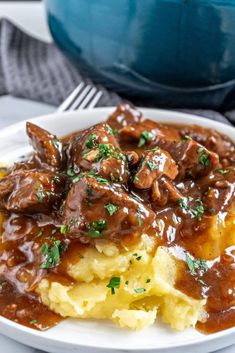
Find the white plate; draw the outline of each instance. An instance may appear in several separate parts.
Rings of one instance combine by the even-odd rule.
[[[115,351],[121,352],[134,351],[144,352],[145,351],[163,353],[205,353],[217,350],[235,343],[235,328],[227,330],[207,336],[200,333],[195,330],[191,329],[181,332],[174,332],[166,326],[158,322],[153,326],[142,331],[134,332],[115,327],[112,323],[104,321],[86,320],[66,320],[55,327],[45,332],[39,332],[25,327],[0,317],[0,332],[15,340],[35,348],[55,353],[70,353],[78,351],[82,353],[94,352]],[[59,136],[65,135],[75,130],[85,128],[106,119],[113,110],[112,108],[100,108],[86,111],[49,115],[33,119],[33,122]],[[25,131],[25,121],[17,124],[10,126],[0,131],[0,145],[1,157],[0,161],[4,163],[9,163],[15,160],[20,156],[30,151]],[[142,109],[144,116],[157,121],[188,124],[199,124],[206,127],[212,127],[227,135],[235,141],[235,129],[227,125],[187,114],[161,110],[147,109]]]

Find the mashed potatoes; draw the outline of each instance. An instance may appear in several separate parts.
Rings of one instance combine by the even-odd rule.
[[[187,296],[174,288],[177,268],[176,259],[168,252],[167,248],[160,247],[156,249],[156,245],[151,238],[144,234],[140,243],[134,248],[120,248],[113,244],[105,241],[98,241],[95,248],[89,248],[79,254],[79,259],[68,266],[68,273],[75,280],[75,284],[71,286],[64,285],[44,279],[40,282],[38,290],[44,304],[57,313],[65,317],[99,319],[107,319],[111,320],[121,327],[126,327],[132,329],[141,329],[153,324],[157,315],[174,329],[181,330],[191,326],[195,326],[196,322],[202,318],[205,300],[196,300]]]

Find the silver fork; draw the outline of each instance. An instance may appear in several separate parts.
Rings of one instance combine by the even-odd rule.
[[[89,84],[85,84],[84,82],[81,82],[74,90],[59,107],[58,106],[57,112],[61,112],[79,110],[85,109],[94,108],[100,99],[103,93],[95,87],[93,87]]]

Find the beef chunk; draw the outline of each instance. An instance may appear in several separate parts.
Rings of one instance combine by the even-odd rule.
[[[180,132],[182,137],[187,136],[191,136],[194,140],[198,142],[204,146],[208,149],[218,154],[222,163],[226,158],[231,162],[235,162],[235,148],[233,142],[226,136],[221,135],[213,129],[206,129],[200,126],[194,125],[188,126],[183,126]]]
[[[134,178],[134,184],[136,188],[143,189],[147,189],[151,187],[155,179],[159,179],[163,175],[167,175],[170,179],[174,180],[178,173],[178,168],[175,162],[169,153],[157,147],[155,150],[144,152],[142,161],[140,162],[140,166]]]
[[[47,131],[30,122],[27,122],[26,129],[32,145],[36,153],[36,157],[39,161],[42,166],[46,168],[51,167],[56,169],[60,169],[62,167],[64,158],[63,146],[62,142],[60,142],[56,136],[51,134]]]
[[[130,166],[134,166],[139,162],[139,158],[140,159],[138,154],[134,151],[126,151],[126,155],[128,163]]]
[[[125,142],[136,141],[139,147],[151,145],[153,142],[155,146],[159,140],[163,141],[168,140],[172,140],[176,141],[180,139],[179,132],[173,128],[169,128],[151,120],[147,119],[142,122],[137,123],[133,126],[127,126],[121,129],[119,135],[120,141]]]
[[[114,129],[120,130],[122,128],[129,125],[133,125],[139,122],[142,116],[142,113],[140,112],[130,104],[125,103],[117,106],[117,107],[113,114],[107,119],[107,123]]]
[[[193,140],[182,140],[178,142],[174,142],[168,141],[167,143],[163,143],[159,142],[162,148],[166,149],[171,155],[178,165],[179,169],[179,173],[178,178],[182,179],[188,176],[195,178],[207,174],[218,166],[219,162],[219,158],[217,154],[208,150],[197,142]]]
[[[206,208],[211,214],[226,211],[234,200],[235,196],[235,173],[234,169],[230,167],[231,168],[225,169],[219,169],[212,172],[208,175],[200,179],[198,182],[200,186],[204,191],[203,200]]]
[[[89,242],[95,238],[107,238],[119,242],[128,236],[137,236],[146,231],[155,220],[155,214],[148,208],[128,194],[116,184],[111,185],[100,181],[99,178],[85,176],[77,183],[73,185],[68,194],[64,206],[64,210],[63,223],[68,226],[68,236],[72,237],[78,237],[83,242]]]
[[[49,171],[25,171],[21,170],[8,175],[8,176],[0,180],[0,202],[1,208],[8,211],[32,213],[37,212],[47,212],[57,205],[61,197],[61,194],[64,188],[65,182],[64,178],[61,176]]]
[[[69,152],[70,156],[70,164],[72,169],[76,172],[93,170],[100,174],[100,175],[108,178],[114,181],[126,182],[129,175],[128,167],[125,154],[120,149],[119,145],[110,128],[107,124],[101,123],[85,131],[72,145]]]

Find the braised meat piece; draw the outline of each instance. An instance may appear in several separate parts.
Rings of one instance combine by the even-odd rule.
[[[26,171],[21,170],[13,173],[0,180],[0,205],[2,209],[7,211],[31,213],[38,212],[47,212],[53,209],[57,205],[59,204],[65,184],[64,177],[49,171],[42,170],[38,171],[34,170]]]
[[[173,203],[177,202],[183,197],[182,195],[175,185],[173,185],[172,181],[168,178],[164,176],[163,176],[158,180],[154,180],[151,191],[151,196],[154,206],[158,206],[162,207],[169,203],[169,202],[173,202]]]
[[[151,187],[155,179],[159,179],[162,175],[166,175],[169,179],[174,180],[178,173],[178,168],[175,162],[169,153],[157,147],[151,151],[146,151],[143,155],[140,165],[135,175],[134,180],[134,184],[136,188],[141,189],[147,189]]]
[[[36,154],[35,153],[35,158],[39,160],[39,161],[43,168],[51,167],[55,169],[59,169],[62,167],[65,157],[63,149],[63,144],[58,139],[55,135],[51,134],[47,131],[28,121],[26,125],[26,130]]]
[[[117,242],[123,241],[126,236],[136,237],[147,231],[147,229],[151,226],[155,219],[155,214],[146,206],[128,194],[116,184],[111,185],[103,179],[85,176],[80,181],[73,185],[68,194],[64,206],[63,222],[68,228],[67,236],[72,237],[79,237],[82,242],[89,242],[95,238],[107,238]]]
[[[220,160],[222,163],[226,163],[225,167],[231,162],[235,163],[235,149],[234,145],[230,139],[226,136],[221,135],[213,129],[206,129],[200,126],[194,125],[188,126],[183,126],[180,132],[182,137],[189,136],[204,146],[208,149],[216,153],[220,156]],[[227,159],[227,164],[226,162]]]
[[[176,141],[180,139],[179,132],[173,128],[169,128],[151,120],[147,119],[142,122],[137,123],[133,126],[129,126],[123,127],[120,131],[119,137],[121,142],[125,142],[136,141],[138,147],[145,147],[154,144],[155,147],[160,139],[163,143],[167,140],[171,140]]]
[[[135,107],[127,103],[123,103],[123,104],[118,105],[116,109],[112,115],[111,114],[107,120],[107,122],[111,127],[111,128],[115,130],[119,130],[124,127],[130,125],[134,125],[139,122],[142,116],[142,113],[138,111]]]
[[[176,162],[179,168],[179,173],[178,177],[180,181],[181,180],[186,177],[190,177],[194,178],[208,174],[212,170],[216,168],[219,164],[219,158],[217,154],[206,149],[206,148],[195,141],[190,139],[188,140],[183,140],[176,142],[171,142],[163,143],[159,142],[158,145],[167,150],[171,155]]]
[[[139,159],[140,159],[138,154],[136,153],[138,152],[132,151],[126,151],[126,155],[129,166],[131,166],[131,167],[136,165],[139,161]]]
[[[222,212],[228,209],[230,205],[231,205],[235,198],[235,172],[234,168],[230,168],[224,169],[218,169],[212,172],[208,175],[198,180],[198,184],[199,184],[203,191],[203,201],[205,205],[207,210],[209,210],[212,214],[215,213]]]
[[[120,149],[119,145],[109,126],[105,123],[101,123],[87,130],[85,130],[81,136],[73,142],[69,151],[70,159],[70,166],[75,173],[82,171],[94,171],[98,173],[102,176],[106,177],[114,181],[126,182],[129,175],[128,167],[126,157]]]

